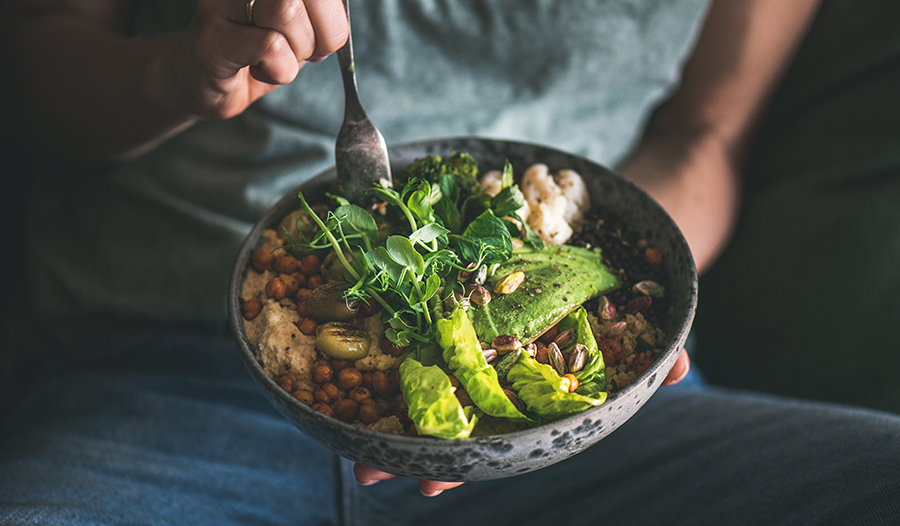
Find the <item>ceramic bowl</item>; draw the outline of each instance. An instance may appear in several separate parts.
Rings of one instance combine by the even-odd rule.
[[[480,171],[502,168],[506,160],[510,161],[516,174],[522,174],[527,167],[538,162],[546,164],[553,171],[564,168],[575,169],[585,180],[593,200],[608,207],[652,245],[661,249],[666,257],[665,269],[670,315],[662,324],[667,337],[662,355],[636,382],[620,391],[603,405],[539,427],[496,436],[454,440],[389,435],[360,428],[320,414],[285,392],[265,373],[244,333],[239,298],[251,255],[259,248],[264,229],[277,226],[282,218],[297,207],[296,192],[302,190],[311,203],[334,181],[334,169],[328,170],[300,186],[275,204],[253,228],[239,252],[230,282],[228,302],[230,324],[242,358],[252,377],[276,409],[297,428],[324,446],[353,461],[395,474],[420,479],[451,481],[473,481],[509,477],[543,468],[575,455],[607,436],[637,412],[655,392],[673,365],[684,343],[693,319],[697,297],[697,275],[688,247],[681,233],[663,209],[645,193],[613,171],[583,158],[550,148],[526,143],[470,138],[451,138],[396,146],[390,149],[391,166],[395,171],[426,155],[447,155],[455,151],[471,153],[478,161]]]

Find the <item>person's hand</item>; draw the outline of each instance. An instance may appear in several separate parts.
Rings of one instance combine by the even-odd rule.
[[[357,483],[364,486],[369,486],[381,481],[399,478],[399,476],[380,471],[360,464],[354,464],[354,473]],[[454,488],[464,484],[461,482],[447,482],[420,480],[420,490],[422,494],[427,497],[432,497],[436,496],[445,490]]]
[[[354,473],[357,483],[364,486],[369,486],[381,481],[399,478],[398,476],[358,464],[354,464]],[[672,368],[661,385],[666,386],[675,385],[685,378],[690,368],[690,358],[683,348]],[[460,482],[448,482],[420,480],[420,492],[427,497],[434,497],[446,490],[458,487],[464,483]]]
[[[227,118],[241,113],[252,103],[278,86],[292,81],[306,62],[319,60],[337,51],[346,41],[349,31],[347,18],[341,0],[255,0],[252,9],[252,24],[248,22],[245,2],[241,0],[201,0],[190,25],[168,57],[161,57],[158,74],[160,81],[158,96],[167,98],[171,106],[200,117]]]

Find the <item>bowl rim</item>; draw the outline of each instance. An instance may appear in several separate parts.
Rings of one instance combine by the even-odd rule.
[[[583,164],[616,177],[652,203],[670,225],[675,237],[674,242],[681,247],[687,257],[689,282],[683,318],[675,332],[668,337],[670,343],[650,367],[633,382],[610,397],[602,404],[571,415],[536,426],[500,434],[456,439],[438,439],[434,437],[397,435],[368,429],[327,416],[302,403],[284,390],[262,368],[244,330],[239,298],[253,248],[257,245],[264,231],[283,218],[275,214],[295,198],[301,186],[313,186],[327,183],[335,177],[333,165],[294,187],[269,207],[255,223],[242,242],[230,275],[227,303],[228,316],[232,334],[238,345],[241,357],[255,381],[264,384],[263,392],[268,397],[277,397],[280,402],[296,409],[305,417],[336,427],[342,431],[351,432],[365,438],[396,441],[400,444],[427,446],[438,443],[445,447],[470,447],[472,443],[489,444],[507,440],[526,439],[532,434],[544,432],[548,426],[579,420],[615,409],[613,402],[620,399],[627,399],[644,384],[653,389],[643,403],[654,394],[673,365],[693,324],[697,304],[698,280],[696,266],[683,234],[669,214],[645,191],[617,172],[590,159],[549,146],[525,141],[486,138],[463,135],[408,142],[391,146],[389,150],[407,150],[423,148],[434,144],[465,142],[491,143],[498,146],[514,145],[578,159]]]

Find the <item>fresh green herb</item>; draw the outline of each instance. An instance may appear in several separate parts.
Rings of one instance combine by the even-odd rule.
[[[503,192],[494,198],[482,193],[477,183],[477,164],[469,154],[454,154],[446,159],[432,156],[418,160],[398,178],[402,191],[379,186],[370,189],[378,199],[388,204],[393,220],[393,233],[381,244],[377,243],[380,228],[372,214],[339,196],[328,195],[339,205],[322,220],[316,215],[302,194],[298,194],[302,208],[317,225],[318,231],[311,239],[291,237],[293,246],[304,249],[332,249],[354,284],[346,293],[348,298],[379,302],[384,308],[383,321],[389,325],[385,336],[398,345],[419,347],[435,340],[434,324],[442,315],[442,302],[454,291],[447,279],[469,266],[496,265],[509,259],[513,252],[513,236],[519,233],[509,219],[524,203],[521,193],[512,182],[512,167],[506,163]],[[478,215],[467,221],[459,211],[468,201],[470,210],[481,210]],[[355,251],[361,252],[361,257],[347,257]]]

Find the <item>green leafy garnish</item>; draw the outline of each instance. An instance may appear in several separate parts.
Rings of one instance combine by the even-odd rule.
[[[451,370],[466,390],[472,400],[479,409],[494,417],[505,417],[515,421],[526,421],[530,420],[527,416],[520,412],[506,395],[500,385],[497,372],[484,358],[480,343],[465,312],[457,307],[451,317],[437,321],[437,342],[443,350],[443,357]]]
[[[543,418],[556,419],[564,417],[604,403],[607,396],[606,392],[599,393],[595,396],[588,396],[575,392],[568,392],[568,381],[564,379],[549,365],[540,363],[526,353],[522,353],[517,361],[510,370],[507,377],[513,384],[513,388],[529,410]]]
[[[453,392],[453,388],[448,375],[437,366],[424,366],[409,355],[401,364],[399,369],[402,380],[402,389],[404,398],[409,408],[408,413],[419,434],[448,439],[468,438],[478,421],[473,407],[463,407]]]

